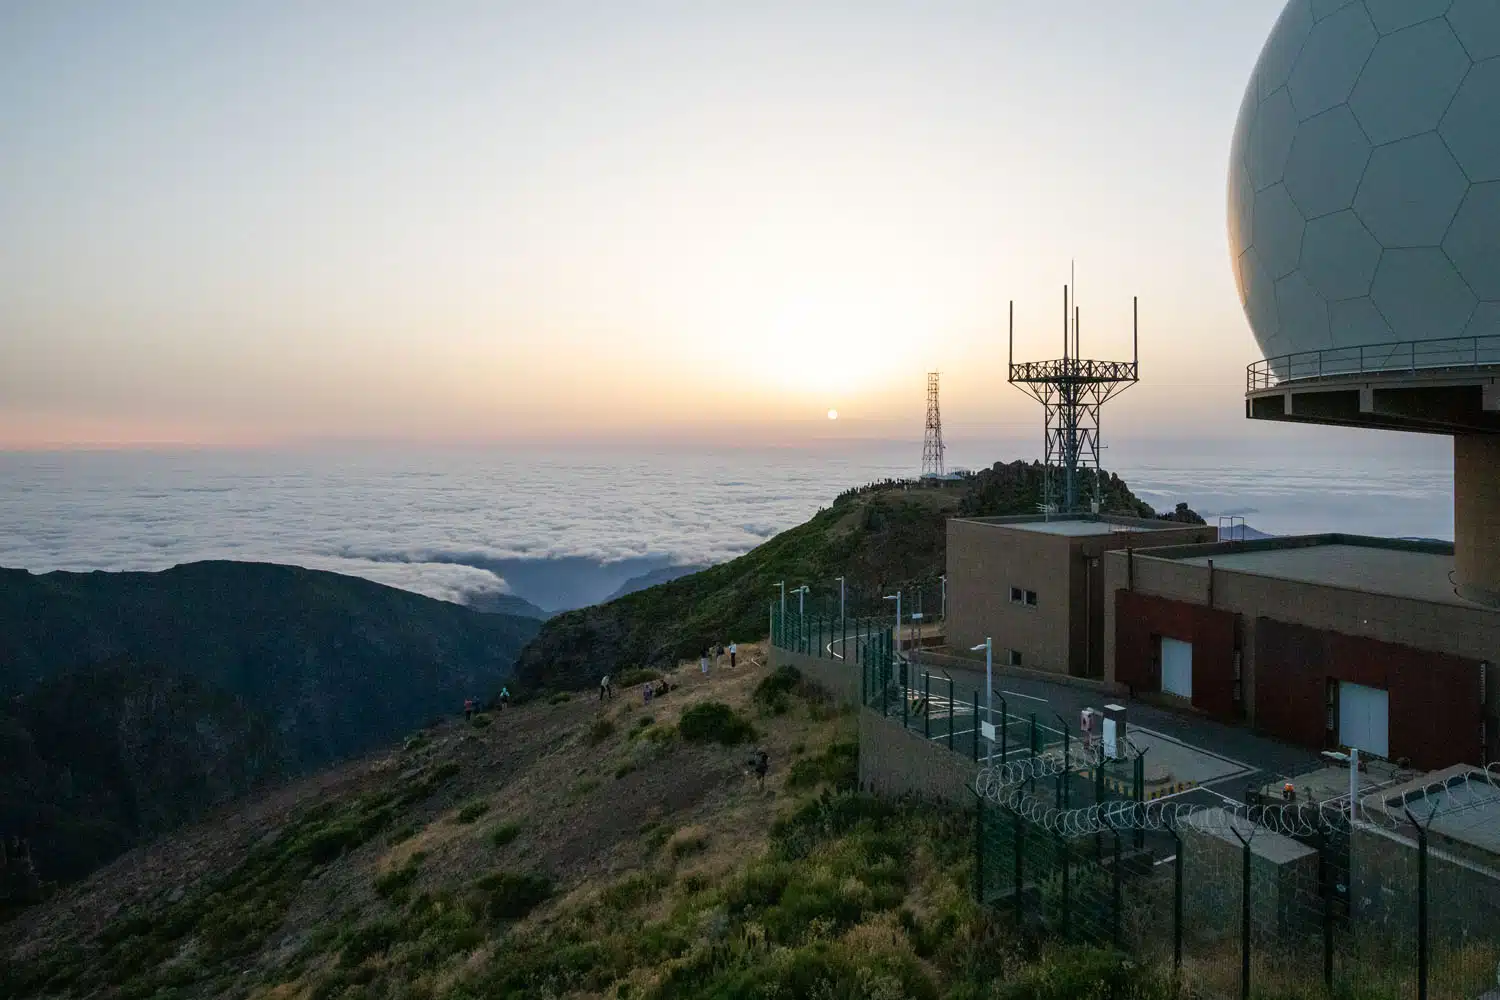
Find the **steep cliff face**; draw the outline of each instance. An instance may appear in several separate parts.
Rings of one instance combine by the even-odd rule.
[[[0,834],[31,836],[38,868],[49,878],[77,876],[142,839],[170,829],[268,778],[312,769],[393,742],[432,719],[459,711],[465,698],[485,696],[511,677],[515,656],[540,625],[536,619],[481,612],[351,577],[284,566],[216,561],[186,565],[159,573],[48,573],[0,570]]]
[[[29,837],[38,869],[44,878],[66,881],[83,875],[131,845],[167,831],[286,772],[287,763],[272,724],[239,699],[162,668],[118,661],[53,678],[12,701],[0,715],[0,830]]]

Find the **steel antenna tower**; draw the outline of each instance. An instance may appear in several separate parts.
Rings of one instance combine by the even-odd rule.
[[[1080,316],[1076,301],[1070,306],[1070,285],[1063,286],[1063,358],[1056,360],[1018,363],[1014,361],[1014,302],[1010,304],[1010,349],[1008,381],[1041,402],[1044,408],[1044,507],[1047,512],[1072,513],[1080,509],[1080,473],[1093,468],[1094,488],[1090,509],[1098,513],[1102,502],[1100,420],[1103,404],[1139,380],[1138,351],[1138,299],[1132,299],[1133,358],[1130,362],[1082,359],[1079,347]]]
[[[939,372],[928,372],[927,377],[927,408],[922,463],[922,477],[941,477],[945,474],[944,451],[939,404]]]

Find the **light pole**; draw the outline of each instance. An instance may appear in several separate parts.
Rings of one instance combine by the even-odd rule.
[[[810,588],[806,585],[794,589],[792,592],[798,594],[799,600],[799,616],[803,615],[804,611],[804,599]]]
[[[786,612],[786,588],[785,581],[781,581],[776,584],[780,590],[780,608],[783,620]]]
[[[946,575],[940,576],[941,592],[941,617],[946,623]]]
[[[901,613],[901,591],[898,589],[894,595],[886,595],[882,600],[894,600],[896,603],[896,610],[895,627],[893,631],[893,653],[899,655],[900,630],[902,622]]]
[[[841,576],[836,579],[840,585],[840,620],[842,621],[845,617],[845,577]]]
[[[992,756],[994,740],[992,735],[994,731],[992,709],[992,637],[987,637],[984,643],[971,647],[971,651],[977,651],[983,649],[986,653],[986,695],[985,704],[986,724],[990,729],[990,733],[986,736],[990,745],[990,756]]]

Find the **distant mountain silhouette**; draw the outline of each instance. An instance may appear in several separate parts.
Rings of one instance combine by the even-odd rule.
[[[522,597],[512,594],[492,593],[470,595],[465,601],[465,606],[477,611],[488,614],[507,614],[543,620],[550,617],[550,613]]]
[[[632,578],[624,583],[621,587],[608,597],[605,601],[611,601],[646,588],[671,581],[710,568],[705,565],[683,565],[663,567]]]
[[[62,844],[69,874],[78,874],[138,839],[161,831],[269,777],[311,769],[390,743],[437,716],[458,712],[467,697],[487,696],[511,676],[518,651],[541,627],[537,618],[484,612],[335,573],[261,563],[201,562],[156,573],[34,573],[0,569],[0,767],[0,835],[15,833]]]

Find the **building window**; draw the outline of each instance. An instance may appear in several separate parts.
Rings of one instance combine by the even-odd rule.
[[[1030,607],[1036,607],[1038,602],[1036,592],[1031,590],[1025,590],[1025,604]]]
[[[1023,660],[1021,652],[1013,649],[1006,649],[1006,665],[1014,667],[1021,667]]]
[[[1010,589],[1010,597],[1011,603],[1029,607],[1037,607],[1037,593],[1034,591],[1012,586]]]

